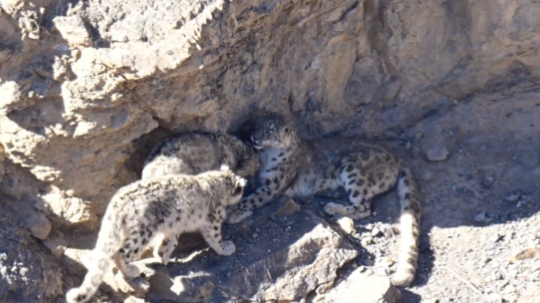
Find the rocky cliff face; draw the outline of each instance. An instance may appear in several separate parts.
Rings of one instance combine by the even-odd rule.
[[[540,74],[540,6],[535,0],[466,0],[444,1],[403,0],[201,0],[156,1],[114,0],[67,1],[61,0],[0,0],[0,172],[1,194],[29,207],[38,219],[26,220],[28,226],[40,231],[33,236],[48,238],[40,226],[49,224],[39,214],[43,214],[57,227],[64,230],[76,227],[95,228],[110,198],[117,188],[138,178],[142,155],[162,133],[191,130],[235,132],[256,108],[268,108],[292,114],[305,138],[343,132],[409,140],[404,132],[430,117],[443,115],[463,102],[475,102],[474,96],[508,90],[523,91],[535,88]],[[501,124],[490,123],[479,126],[481,132],[507,132]]]

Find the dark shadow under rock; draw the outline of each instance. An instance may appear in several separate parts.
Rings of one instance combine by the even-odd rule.
[[[0,237],[0,302],[6,303],[25,302],[46,303],[61,302],[66,284],[73,284],[72,278],[64,277],[58,260],[33,238],[25,227],[24,221],[17,214],[15,207],[19,202],[0,196]]]

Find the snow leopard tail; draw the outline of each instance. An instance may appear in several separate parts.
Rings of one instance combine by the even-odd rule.
[[[111,270],[114,262],[114,256],[121,247],[122,235],[122,231],[121,220],[112,205],[109,205],[105,214],[95,247],[91,254],[90,266],[81,286],[77,288],[73,288],[68,291],[66,295],[66,299],[67,303],[82,303],[87,301],[95,294],[103,280],[106,273]]]
[[[398,186],[398,193],[401,209],[400,225],[401,243],[397,269],[391,280],[394,285],[407,287],[411,285],[416,275],[419,252],[419,239],[420,231],[419,227],[421,215],[421,206],[418,188],[415,180],[410,169],[402,165],[399,175]]]

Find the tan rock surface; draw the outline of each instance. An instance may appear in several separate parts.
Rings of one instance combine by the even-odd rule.
[[[538,3],[530,0],[426,1],[417,0],[367,1],[345,0],[246,0],[158,1],[114,0],[106,1],[0,0],[0,198],[13,204],[17,221],[41,238],[48,237],[48,224],[68,232],[99,227],[99,219],[115,190],[137,178],[146,152],[156,141],[155,136],[178,131],[238,131],[253,110],[266,107],[293,115],[303,137],[316,137],[336,132],[370,135],[404,144],[417,165],[432,165],[432,181],[423,183],[427,202],[438,201],[426,207],[428,226],[475,225],[465,221],[483,199],[482,211],[497,207],[493,202],[518,186],[535,196],[534,180],[538,180],[537,155],[531,146],[538,146],[538,79],[540,75]],[[444,145],[448,152],[443,161],[427,164],[419,159],[423,150]],[[27,223],[25,209],[36,209],[48,219]],[[297,295],[313,287],[316,279],[289,293]],[[24,296],[41,295],[39,287],[29,287]],[[487,179],[469,185],[471,178],[485,174]],[[262,297],[277,296],[274,284]],[[58,292],[42,296],[49,303]],[[0,298],[10,291],[0,285]],[[474,197],[453,196],[472,191]],[[212,288],[208,283],[201,293],[208,294]],[[539,210],[528,207],[526,216]],[[39,284],[57,290],[59,285]],[[461,214],[449,215],[455,209],[461,209]],[[496,176],[490,183],[488,174]]]

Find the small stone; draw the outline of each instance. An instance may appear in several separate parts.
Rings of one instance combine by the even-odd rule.
[[[67,243],[66,242],[63,238],[57,237],[51,237],[43,241],[43,243],[51,252],[55,257],[60,258],[64,253],[67,247]]]
[[[500,241],[503,239],[504,239],[504,235],[503,235],[496,233],[498,234],[495,234],[491,236],[489,241],[493,243],[499,242]]]
[[[515,192],[509,195],[505,198],[507,200],[505,201],[512,202],[516,202],[522,195],[520,191],[515,191]]]
[[[522,260],[534,258],[540,255],[540,247],[532,247],[534,248],[530,248],[523,250],[516,254],[512,256],[510,260],[512,263],[516,263],[517,261]]]
[[[281,216],[288,216],[293,214],[301,210],[300,206],[293,200],[292,199],[288,199],[283,205],[275,214]]]
[[[371,236],[368,236],[363,238],[362,237],[361,242],[362,246],[365,247],[373,243],[373,238],[372,240]]]
[[[371,231],[371,235],[374,237],[378,237],[378,236],[382,235],[382,234],[381,230],[377,227],[374,227]]]
[[[34,237],[35,237],[43,240],[47,238],[51,230],[51,223],[40,211],[36,211],[26,218],[25,222]]]
[[[338,224],[343,231],[348,234],[352,234],[356,233],[356,232],[353,220],[351,218],[347,217],[342,217],[337,220],[337,222]]]
[[[337,296],[334,302],[339,303],[361,302],[366,303],[375,303],[379,302],[396,303],[401,299],[401,292],[393,285],[392,285],[388,277],[373,275],[368,275],[361,272],[357,269],[347,279],[345,283],[336,289]]]
[[[92,44],[92,40],[90,34],[86,28],[83,19],[79,16],[58,16],[53,20],[55,27],[61,35],[63,39],[74,45],[79,45],[88,46]]]
[[[488,296],[488,302],[493,303],[503,303],[502,297],[498,294],[493,293]]]
[[[439,146],[441,147],[432,147],[425,150],[425,153],[428,160],[433,162],[446,160],[449,154],[449,153],[448,149],[444,146]]]
[[[125,303],[145,303],[144,299],[139,298],[132,296],[131,296],[127,298],[122,302]]]
[[[475,216],[475,220],[479,222],[485,222],[487,221],[487,217],[486,212],[481,212]]]

